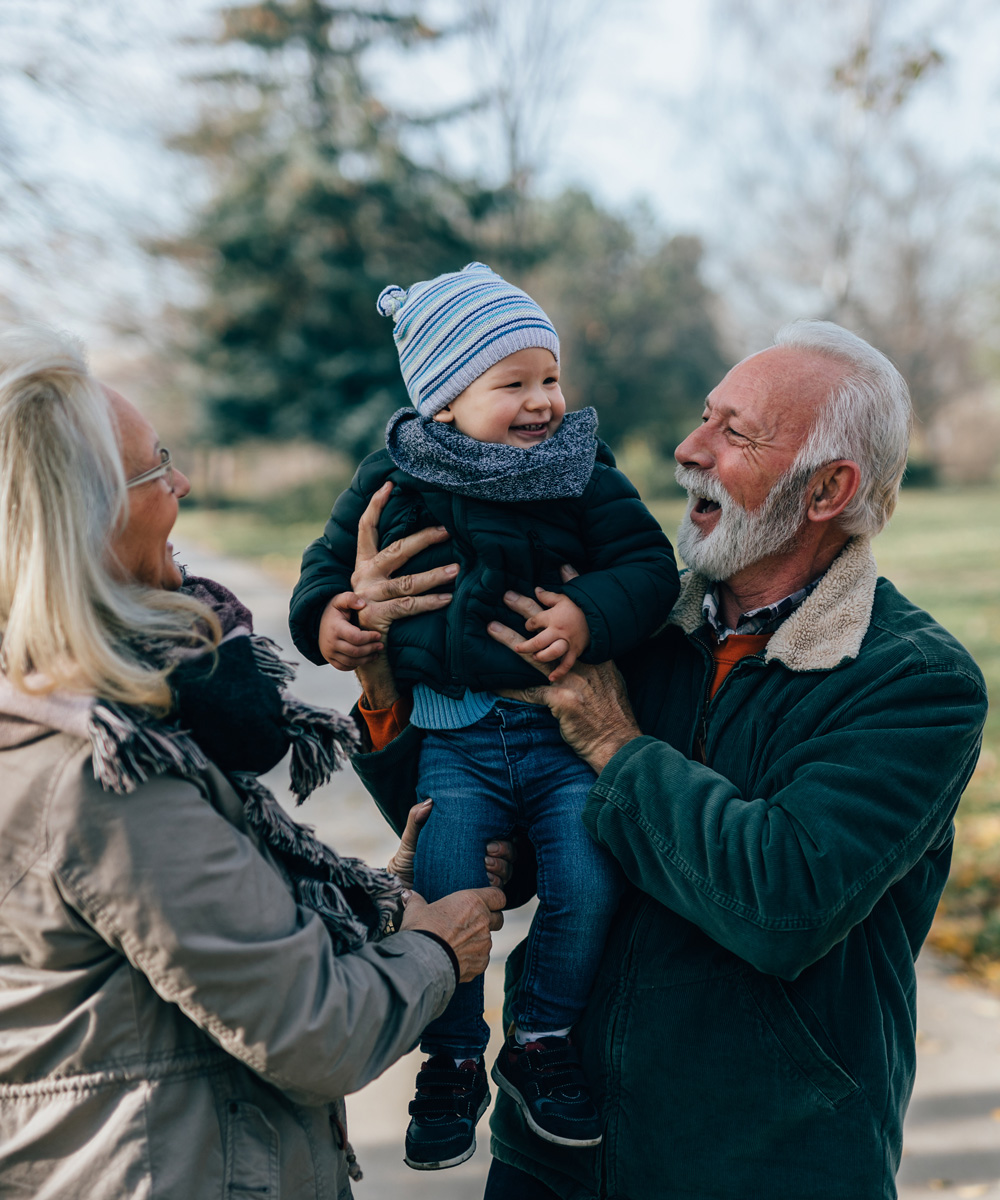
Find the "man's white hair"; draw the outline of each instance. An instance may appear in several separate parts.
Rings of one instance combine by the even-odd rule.
[[[873,537],[882,530],[894,511],[905,466],[912,423],[912,408],[907,383],[888,358],[855,334],[829,321],[799,320],[784,326],[775,337],[775,346],[819,353],[844,365],[844,375],[818,412],[812,431],[788,473],[805,479],[821,466],[839,459],[853,460],[860,468],[861,478],[858,491],[840,518],[841,527],[849,534]]]

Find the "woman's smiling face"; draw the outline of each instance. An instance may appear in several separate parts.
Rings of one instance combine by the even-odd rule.
[[[507,356],[480,376],[432,419],[453,424],[460,432],[480,441],[526,448],[540,443],[555,433],[565,414],[566,405],[559,384],[559,366],[550,350],[531,347]]]
[[[181,586],[182,576],[173,556],[173,548],[168,538],[176,519],[179,500],[190,492],[190,483],[180,471],[171,467],[163,474],[139,484],[128,491],[128,515],[125,524],[112,538],[111,549],[119,571],[127,578],[151,587],[175,590]],[[160,443],[153,427],[131,403],[112,389],[106,389],[116,423],[126,480],[130,480],[160,465],[162,458]]]

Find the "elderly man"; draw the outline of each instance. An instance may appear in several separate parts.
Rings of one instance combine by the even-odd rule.
[[[905,461],[910,422],[908,389],[888,360],[859,338],[828,323],[798,322],[779,333],[775,346],[739,363],[707,399],[702,424],[677,448],[678,477],[691,496],[677,545],[688,566],[679,600],[658,636],[619,668],[578,666],[560,683],[525,696],[553,708],[566,739],[598,772],[583,818],[592,836],[615,856],[631,885],[610,935],[597,984],[575,1037],[604,1109],[604,1142],[592,1152],[554,1146],[530,1132],[513,1100],[501,1093],[494,1112],[490,1200],[537,1197],[720,1200],[879,1200],[894,1197],[902,1124],[915,1069],[915,960],[948,874],[955,807],[976,762],[986,707],[983,677],[963,647],[877,573],[869,544],[892,513]],[[404,816],[417,731],[410,727],[357,764],[362,777],[397,825]],[[490,632],[516,649],[521,638],[497,626]],[[526,615],[535,602],[511,595],[511,608]],[[508,962],[508,983],[517,981],[518,953]],[[392,597],[391,581],[371,596]]]

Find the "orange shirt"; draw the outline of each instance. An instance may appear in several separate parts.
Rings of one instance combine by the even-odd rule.
[[[709,700],[715,695],[723,681],[733,668],[743,657],[763,651],[772,634],[764,633],[762,634],[731,634],[721,643],[717,643],[712,646],[712,651],[715,662],[715,669],[709,692]]]
[[[371,740],[373,753],[382,750],[407,726],[412,708],[412,695],[408,692],[399,697],[391,707],[375,710],[367,709],[363,695],[359,702],[359,711],[367,726]]]

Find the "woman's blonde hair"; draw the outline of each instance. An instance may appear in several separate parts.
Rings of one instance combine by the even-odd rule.
[[[128,516],[128,496],[111,404],[103,387],[88,371],[82,346],[73,338],[43,326],[25,325],[0,329],[0,670],[13,685],[28,691],[50,691],[60,687],[93,693],[103,698],[164,711],[170,707],[169,667],[144,660],[136,646],[153,641],[169,646],[215,646],[220,634],[214,613],[190,597],[119,580],[113,575],[110,540]]]

